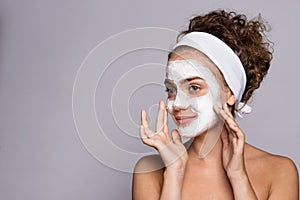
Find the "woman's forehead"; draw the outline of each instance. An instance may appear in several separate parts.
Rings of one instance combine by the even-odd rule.
[[[200,65],[208,69],[214,76],[217,80],[221,82],[225,82],[222,74],[219,70],[218,68],[206,55],[199,51],[195,49],[191,48],[182,48],[181,50],[179,46],[178,49],[172,52],[169,57],[169,62],[180,60],[193,60],[197,61]]]
[[[204,64],[208,66],[214,65],[216,67],[214,63],[210,60],[210,58],[203,53],[198,50],[191,47],[185,46],[179,46],[172,51],[169,56],[169,61],[174,60],[186,60],[191,59],[196,60],[200,63],[204,65]]]

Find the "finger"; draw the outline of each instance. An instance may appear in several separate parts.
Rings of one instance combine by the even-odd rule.
[[[165,104],[163,101],[164,109],[164,132],[167,133],[168,133],[168,112],[166,108]]]
[[[237,144],[238,138],[233,137],[232,140],[233,152],[236,154],[239,152],[238,143]]]
[[[141,125],[140,128],[140,136],[143,142],[144,143],[151,146],[153,145],[153,141],[148,137],[145,131],[145,129],[143,125]]]
[[[224,107],[224,110],[227,116],[226,119],[225,119],[228,125],[233,132],[236,133],[239,129],[238,125],[235,120],[231,112],[228,107],[227,103],[225,103],[223,107]],[[234,135],[237,137],[239,137],[236,134]]]
[[[235,120],[231,114],[229,110],[227,110],[227,114],[225,110],[220,110],[220,112],[221,114],[224,119],[226,127],[229,132],[229,133],[233,134],[234,137],[237,137],[236,132],[238,129],[238,125]]]
[[[158,134],[158,132],[154,132],[151,128],[147,127],[144,127],[145,134],[146,134],[148,138],[152,138],[153,137],[157,134]]]
[[[233,152],[234,154],[243,156],[244,150],[244,143],[241,139],[237,138],[232,138],[232,142]]]
[[[155,132],[150,129],[148,124],[146,111],[144,110],[142,110],[142,125],[144,128],[144,132],[147,136],[149,138],[153,137],[155,134]]]
[[[157,117],[156,122],[156,132],[160,132],[163,131],[164,119],[164,113],[163,102],[162,99],[159,103],[159,108]]]
[[[235,134],[229,134],[228,136],[230,145],[232,145],[233,139],[233,138],[237,138],[233,135]]]
[[[227,117],[228,119],[228,117],[226,113],[223,109],[224,108],[216,108],[219,109],[218,112],[219,115],[223,122],[224,121],[225,123],[226,119]]]
[[[229,125],[229,123],[232,123],[230,117],[226,115],[225,111],[223,109],[219,109],[219,113],[221,117],[221,118],[224,122],[224,125],[226,129],[228,134],[233,134],[231,129]]]
[[[147,128],[145,126],[144,128],[141,124],[140,129],[140,135],[142,139],[143,143],[149,146],[153,147],[158,150],[162,148],[161,147],[163,146],[163,143],[159,140],[154,140],[150,137],[147,134],[147,130],[146,132]],[[152,132],[154,133],[153,130]]]
[[[240,155],[242,155],[244,151],[245,140],[244,138],[244,134],[240,129],[236,132],[233,132],[236,134],[231,134],[229,138],[231,139],[229,139],[230,141],[230,145],[232,146],[233,150],[234,153]]]
[[[148,127],[149,125],[148,124],[146,111],[144,110],[142,110],[141,113],[141,122],[144,127]]]
[[[154,135],[152,130],[152,133],[151,130],[148,129],[150,128],[144,127],[142,124],[140,127],[140,135],[142,139],[149,139]]]
[[[234,123],[230,123],[229,126],[236,134],[237,137],[243,139],[245,135],[244,134],[242,130],[240,128],[236,122]]]
[[[164,130],[163,131],[165,135],[165,138],[168,140],[166,141],[170,141],[170,136],[168,130],[168,113],[165,107],[164,111]],[[165,104],[163,105],[165,106]]]
[[[230,111],[228,106],[227,103],[224,103],[223,108],[225,112],[230,118],[234,119],[233,115],[232,115],[231,111]]]
[[[216,105],[214,105],[213,108],[214,112],[218,115],[220,119],[224,122],[224,117],[225,116],[221,115],[221,113],[220,113],[222,108],[221,108]]]
[[[221,134],[221,139],[223,144],[223,148],[226,149],[227,149],[229,144],[228,133],[225,131],[224,130]]]
[[[149,138],[148,137],[145,133],[145,131],[143,125],[141,125],[140,128],[140,136],[142,140]]]
[[[170,137],[168,129],[169,129],[168,126],[168,124],[167,119],[165,121],[164,127],[164,131],[163,132],[165,137],[168,142],[171,140]],[[165,117],[166,118],[168,117],[167,113]]]
[[[230,122],[235,122],[235,120],[231,112],[228,107],[227,103],[225,103],[222,108],[220,108],[216,107],[217,110],[218,108],[219,113],[224,120],[228,120]]]
[[[182,140],[180,135],[179,134],[177,130],[172,130],[171,135],[172,133],[172,138],[175,144],[182,144]]]
[[[220,108],[216,106],[213,107],[215,111],[225,123],[225,127],[228,133],[233,135],[233,137],[238,137],[235,134],[235,130],[237,129],[233,129],[230,127],[235,126],[237,126],[237,124],[234,119],[232,115],[227,106],[227,104],[225,104],[223,105],[224,109]],[[225,110],[226,108],[226,112]]]
[[[238,151],[243,151],[245,143],[245,135],[241,129],[237,126],[231,125],[231,129],[235,131],[235,134],[237,138],[237,148],[240,150]]]
[[[229,142],[228,139],[228,134],[231,134],[231,132],[230,128],[226,122],[225,122],[227,117],[228,117],[223,109],[219,107],[216,105],[214,105],[213,108],[214,110],[222,121],[224,122],[224,126],[226,130],[225,134],[224,134],[222,139],[222,134],[221,136],[222,142],[224,138],[224,142],[226,140],[227,144]]]
[[[237,137],[239,140],[240,141],[244,143],[245,141],[245,135],[236,122],[234,123],[230,123],[229,126],[232,131],[233,133],[234,131],[235,137]]]

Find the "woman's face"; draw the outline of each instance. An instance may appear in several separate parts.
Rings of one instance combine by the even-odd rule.
[[[168,95],[167,107],[170,114],[172,115],[173,119],[178,126],[179,132],[183,137],[194,137],[206,131],[217,123],[219,119],[213,108],[214,104],[220,107],[224,102],[225,98],[225,88],[222,76],[215,65],[203,54],[195,52],[184,52],[183,54],[177,55],[173,55],[169,60],[166,70],[166,75],[165,84]]]

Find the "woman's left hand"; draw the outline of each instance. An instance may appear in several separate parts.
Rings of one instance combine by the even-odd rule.
[[[239,127],[235,120],[226,103],[225,103],[222,110],[216,107],[215,106],[215,110],[223,120],[225,124],[226,130],[222,130],[221,137],[223,145],[222,156],[223,162],[223,166],[226,171],[228,177],[230,178],[241,177],[241,175],[245,175],[246,173],[244,158],[245,135]]]

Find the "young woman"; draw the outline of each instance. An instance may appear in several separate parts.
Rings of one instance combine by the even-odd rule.
[[[235,116],[250,112],[251,108],[247,104],[254,90],[258,88],[269,68],[272,55],[269,49],[269,43],[264,34],[266,29],[264,24],[260,19],[248,21],[244,15],[239,15],[233,12],[221,11],[214,11],[202,16],[198,16],[190,20],[189,29],[180,33],[181,37],[169,55],[165,83],[168,94],[167,105],[161,100],[157,120],[157,126],[155,132],[149,128],[145,110],[142,111],[140,134],[144,144],[154,147],[159,152],[159,156],[149,156],[141,158],[136,165],[133,180],[133,200],[169,200],[218,199],[227,200],[231,199],[240,200],[298,200],[299,187],[298,174],[294,163],[288,158],[271,154],[256,148],[246,143],[244,134],[235,121]],[[168,112],[178,126],[178,130],[173,130],[170,137],[168,130]],[[186,148],[181,140],[181,136],[192,138],[190,146]]]

